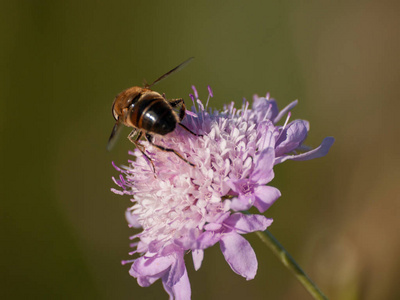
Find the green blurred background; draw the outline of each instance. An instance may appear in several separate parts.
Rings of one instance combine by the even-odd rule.
[[[270,229],[326,294],[333,299],[399,299],[400,253],[400,163],[398,111],[400,107],[400,22],[398,1],[214,1],[47,1],[2,1],[1,10],[0,90],[1,166],[1,258],[0,299],[167,299],[159,281],[148,288],[140,288],[120,261],[128,258],[130,231],[124,218],[124,209],[130,205],[129,197],[116,196],[109,191],[114,186],[110,176],[117,175],[110,162],[124,164],[128,158],[127,151],[133,146],[123,138],[110,154],[104,150],[114,121],[109,110],[115,94],[130,86],[142,84],[144,78],[151,81],[189,57],[197,57],[188,67],[155,87],[169,97],[188,97],[193,83],[203,98],[207,96],[207,85],[211,85],[215,96],[210,105],[220,109],[224,103],[270,92],[281,108],[296,98],[301,102],[293,111],[293,117],[311,121],[311,131],[306,144],[316,147],[326,135],[333,135],[337,140],[327,157],[307,162],[288,162],[277,166],[273,185],[281,190],[282,196],[266,214],[275,220]],[[253,234],[248,236],[258,256],[259,270],[255,279],[248,282],[231,271],[217,246],[207,250],[202,268],[194,273],[191,261],[187,261],[194,299],[311,299],[301,286]]]

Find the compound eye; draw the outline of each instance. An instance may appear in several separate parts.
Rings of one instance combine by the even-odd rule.
[[[138,102],[142,95],[141,91],[140,93],[139,93],[129,101],[129,108],[132,109],[137,102]]]

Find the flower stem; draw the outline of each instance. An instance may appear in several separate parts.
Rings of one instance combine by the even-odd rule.
[[[296,262],[293,258],[284,248],[274,236],[267,230],[263,232],[259,231],[255,233],[259,236],[259,237],[274,253],[281,261],[296,277],[305,288],[313,297],[315,299],[321,299],[326,300],[328,299],[316,285],[305,273]]]

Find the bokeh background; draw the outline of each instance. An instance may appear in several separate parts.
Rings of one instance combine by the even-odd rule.
[[[217,108],[230,101],[241,103],[243,97],[251,100],[253,94],[271,93],[281,108],[296,98],[301,102],[293,111],[293,117],[311,121],[311,130],[306,144],[316,147],[326,135],[335,136],[336,142],[327,157],[307,162],[288,162],[277,166],[273,185],[281,190],[282,196],[265,214],[275,220],[270,229],[310,276],[331,299],[399,299],[400,254],[400,152],[399,148],[400,68],[400,9],[398,1],[136,1],[2,1],[0,24],[0,63],[1,192],[0,299],[167,299],[160,282],[148,288],[140,288],[120,261],[128,258],[130,231],[124,218],[124,211],[130,204],[129,197],[116,196],[110,192],[112,176],[117,174],[110,161],[122,164],[128,159],[127,151],[133,146],[123,138],[111,153],[104,150],[114,121],[109,110],[115,95],[129,86],[142,84],[144,78],[151,81],[189,57],[196,56],[195,60],[183,70],[155,87],[169,97],[188,97],[193,83],[203,98],[207,96],[207,85],[211,85],[215,96],[210,104]],[[189,258],[187,262],[194,299],[311,299],[306,291],[254,235],[247,235],[257,253],[259,268],[256,278],[248,282],[230,270],[217,246],[207,250],[202,268],[195,273]]]

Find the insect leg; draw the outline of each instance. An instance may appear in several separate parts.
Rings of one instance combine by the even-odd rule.
[[[176,150],[168,148],[158,145],[154,144],[153,142],[153,138],[150,134],[146,133],[145,137],[149,142],[150,143],[157,148],[163,151],[168,152],[172,152],[184,161],[190,165],[190,166],[195,167],[195,165],[194,164],[190,162],[186,159],[179,153]]]
[[[178,114],[179,112],[179,120],[182,121],[185,115],[185,109],[186,111],[184,100],[181,98],[177,99],[172,99],[168,100],[169,104],[174,108],[178,108],[179,109]]]
[[[196,136],[199,136],[200,137],[204,135],[197,134],[191,131],[191,130],[181,123],[178,123],[179,125],[187,131]]]
[[[173,108],[175,108],[179,105],[182,105],[180,106],[179,115],[179,119],[181,122],[185,115],[185,110],[186,110],[184,101],[181,97],[180,99],[174,99],[168,100],[170,104]],[[193,132],[191,130],[181,123],[178,123],[179,125],[187,131],[196,136],[202,136],[204,135],[200,135]]]
[[[143,133],[141,130],[136,137],[137,138],[134,138],[135,134],[139,131],[134,128],[128,136],[128,138],[132,143],[136,144],[135,145],[141,152],[150,162],[154,173],[155,173],[155,168],[154,164],[152,160],[145,152],[145,147],[141,144],[139,142],[140,138],[142,137]]]
[[[170,106],[175,107],[179,104],[182,103],[184,107],[184,102],[183,98],[179,98],[177,99],[169,99],[168,102],[172,105]]]

